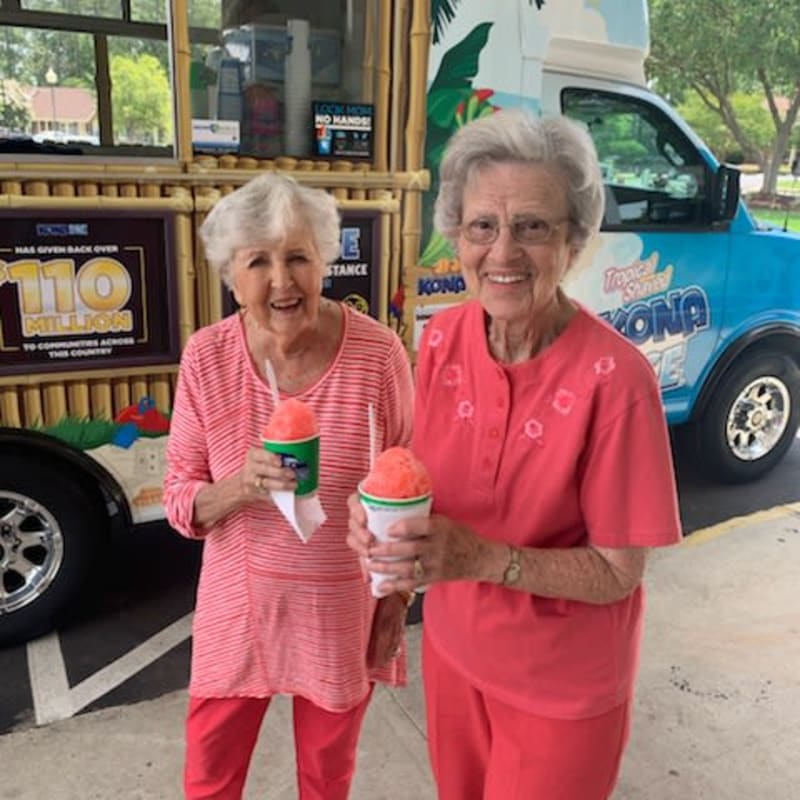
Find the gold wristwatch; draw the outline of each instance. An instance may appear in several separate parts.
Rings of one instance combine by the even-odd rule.
[[[502,585],[507,586],[511,586],[519,580],[521,573],[520,554],[520,550],[513,546],[509,545],[509,560],[502,578]]]

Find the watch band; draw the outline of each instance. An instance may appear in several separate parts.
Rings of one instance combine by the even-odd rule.
[[[520,554],[520,550],[513,546],[509,545],[509,560],[502,577],[502,585],[507,586],[511,586],[519,580],[521,573]]]

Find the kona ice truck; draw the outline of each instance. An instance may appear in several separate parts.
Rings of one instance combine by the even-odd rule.
[[[166,440],[181,348],[192,331],[232,310],[197,246],[196,229],[217,198],[265,169],[280,169],[334,193],[344,214],[342,256],[325,291],[398,328],[413,356],[422,327],[433,312],[464,299],[464,281],[448,245],[430,229],[442,147],[460,125],[502,107],[523,106],[538,114],[566,114],[586,124],[596,144],[606,183],[606,211],[601,234],[589,248],[568,289],[642,349],[659,378],[668,422],[691,433],[699,461],[715,481],[746,481],[760,477],[777,464],[794,439],[800,406],[800,239],[758,226],[739,198],[738,172],[721,164],[673,110],[645,88],[643,66],[648,47],[647,9],[643,0],[462,0],[447,7],[424,0],[314,0],[272,3],[283,11],[262,24],[222,0],[222,19],[237,18],[237,29],[214,30],[192,22],[187,0],[169,0],[171,25],[149,25],[64,11],[43,22],[24,9],[0,17],[0,28],[62,26],[65,41],[77,31],[95,38],[94,52],[106,52],[108,36],[161,38],[171,54],[175,137],[167,147],[116,145],[106,62],[96,62],[101,151],[86,143],[29,155],[0,147],[0,644],[28,639],[52,627],[88,583],[111,531],[163,518],[161,495]],[[304,124],[302,103],[269,104],[292,118],[269,117],[278,138],[263,147],[247,130],[252,86],[277,101],[291,81],[294,100],[311,82],[310,95],[322,116]],[[312,70],[291,74],[287,25],[309,8]],[[339,149],[326,155],[309,144],[324,133]],[[211,126],[219,130],[213,143],[197,137]]]
[[[595,143],[605,182],[606,208],[600,236],[589,246],[566,288],[570,294],[599,313],[646,354],[659,379],[668,423],[681,427],[705,472],[716,482],[743,482],[759,478],[776,465],[793,442],[800,418],[800,237],[758,225],[739,197],[739,172],[720,164],[708,148],[666,102],[646,89],[643,66],[649,43],[645,0],[560,0],[546,3],[461,1],[430,56],[426,155],[433,182],[422,224],[429,226],[443,144],[452,130],[499,107],[523,106],[541,115],[564,114],[586,125]],[[445,242],[428,227],[416,275],[415,339],[432,312],[463,298],[464,282]]]

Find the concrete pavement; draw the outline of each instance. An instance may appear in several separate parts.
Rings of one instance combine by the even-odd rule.
[[[632,737],[614,800],[796,800],[800,795],[800,760],[795,753],[800,736],[800,614],[795,578],[800,572],[800,504],[792,504],[694,534],[677,547],[654,554],[648,574],[648,615]],[[90,713],[41,728],[24,730],[0,737],[0,800],[172,800],[179,799],[185,691],[179,691],[153,701]],[[435,800],[425,749],[424,707],[418,668],[420,625],[408,628],[413,674],[408,688],[394,691],[379,687],[367,714],[352,797],[358,800]],[[295,797],[290,711],[286,699],[278,698],[271,708],[256,750],[245,799],[290,800]]]

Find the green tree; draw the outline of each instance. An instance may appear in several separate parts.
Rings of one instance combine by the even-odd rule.
[[[660,92],[680,103],[692,89],[704,104],[720,118],[743,153],[759,153],[758,162],[764,174],[763,193],[775,194],[778,170],[785,156],[800,109],[800,17],[796,4],[778,0],[695,0],[691,3],[680,3],[673,0],[650,0],[651,52],[646,66],[648,74]],[[766,106],[772,125],[769,145],[763,148],[744,118],[749,106],[737,108],[734,98],[737,92],[758,93]],[[780,100],[787,97],[788,105],[782,112]]]
[[[115,55],[111,57],[112,106],[115,134],[116,138],[138,143],[145,142],[161,144],[172,139],[171,102],[170,87],[166,72],[157,58],[147,53],[134,57]]]
[[[24,132],[28,129],[30,122],[30,115],[28,109],[7,89],[5,80],[0,79],[0,128],[20,133]]]
[[[745,160],[762,164],[769,156],[774,136],[774,127],[763,96],[756,93],[734,92],[731,97],[731,104],[748,141],[756,149],[744,151],[724,123],[720,115],[711,109],[693,89],[686,93],[683,101],[677,107],[681,115],[704,140],[720,160],[726,161]]]

